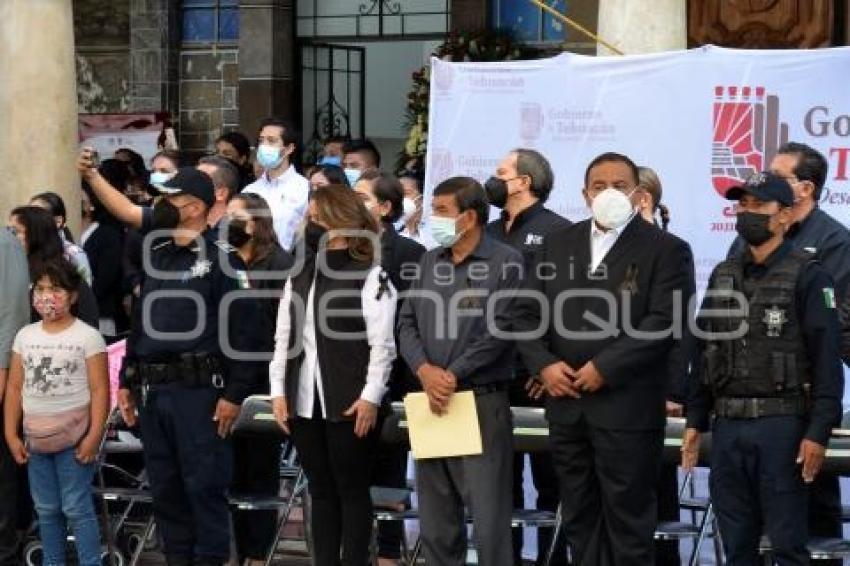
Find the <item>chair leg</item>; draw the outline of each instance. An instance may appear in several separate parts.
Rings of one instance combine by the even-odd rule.
[[[722,538],[716,515],[712,516],[712,531],[714,540],[715,556],[715,560],[716,564],[721,565],[725,563],[725,555],[723,549]]]
[[[268,551],[265,562],[265,566],[271,566],[275,552],[279,544],[282,537],[282,530],[288,522],[296,498],[303,489],[304,477],[303,469],[301,469],[294,480],[283,512],[278,520],[275,533],[275,537]]]
[[[708,529],[709,523],[712,517],[713,511],[712,504],[709,502],[704,512],[700,525],[698,535],[693,544],[694,545],[689,562],[689,566],[694,566],[698,563],[700,550]]]
[[[563,526],[561,509],[561,505],[559,504],[556,510],[555,524],[553,530],[552,536],[546,556],[545,566],[550,566],[557,546],[558,541],[561,535]]]

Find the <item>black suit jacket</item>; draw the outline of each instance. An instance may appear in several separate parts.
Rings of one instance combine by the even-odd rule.
[[[591,426],[610,429],[643,430],[663,427],[665,422],[665,395],[668,372],[668,355],[674,343],[674,334],[665,331],[673,326],[675,313],[688,298],[681,299],[693,285],[693,258],[687,243],[636,217],[625,228],[596,271],[588,276],[591,254],[590,240],[591,220],[587,220],[549,234],[538,262],[528,276],[529,287],[542,293],[546,300],[523,299],[520,303],[516,324],[519,331],[543,330],[542,338],[532,340],[518,340],[518,347],[529,370],[535,375],[548,365],[563,360],[576,371],[592,360],[604,378],[606,384],[595,393],[585,393],[577,400],[566,397],[547,399],[547,417],[550,421],[571,424],[584,417]],[[655,335],[635,335],[634,329]],[[548,308],[549,317],[540,311]],[[687,323],[683,312],[680,320]]]

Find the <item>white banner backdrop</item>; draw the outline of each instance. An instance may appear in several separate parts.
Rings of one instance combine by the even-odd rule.
[[[728,202],[720,195],[753,172],[767,168],[777,147],[787,140],[804,142],[824,153],[831,166],[820,206],[847,225],[850,218],[850,48],[807,50],[734,50],[709,46],[687,51],[623,57],[595,57],[567,54],[544,60],[496,63],[454,63],[432,60],[426,195],[442,180],[454,175],[468,175],[482,181],[494,173],[499,160],[514,147],[532,147],[550,159],[555,173],[555,188],[546,206],[575,222],[589,215],[581,195],[585,167],[596,155],[610,150],[627,154],[637,163],[657,170],[664,188],[663,200],[671,210],[670,230],[690,243],[695,253],[698,287],[703,287],[714,265],[723,258],[734,236],[734,217]]]

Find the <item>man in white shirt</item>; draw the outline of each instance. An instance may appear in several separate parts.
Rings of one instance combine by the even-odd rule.
[[[271,210],[274,227],[282,247],[288,250],[292,249],[297,230],[305,214],[308,202],[309,188],[309,181],[297,172],[291,162],[291,157],[296,150],[297,132],[290,122],[277,118],[267,118],[261,123],[256,154],[257,163],[263,168],[263,172],[254,183],[247,186],[243,192],[256,194],[266,200]]]

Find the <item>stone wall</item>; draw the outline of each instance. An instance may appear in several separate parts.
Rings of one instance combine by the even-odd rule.
[[[130,0],[73,0],[73,7],[78,85],[78,110],[83,113],[100,112],[119,112],[128,110],[130,42]]]
[[[181,149],[196,155],[213,150],[213,142],[222,132],[237,129],[239,124],[238,95],[239,78],[238,67],[238,48],[220,48],[213,50],[183,50],[180,56],[180,90],[179,141]]]

